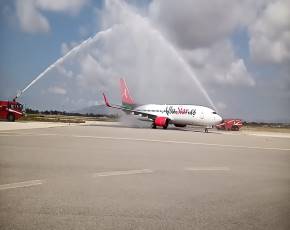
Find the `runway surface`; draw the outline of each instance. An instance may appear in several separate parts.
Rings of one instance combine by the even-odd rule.
[[[160,129],[154,130],[90,124],[92,125],[0,131],[0,229],[264,229],[290,229],[290,143],[289,138],[244,135],[216,132],[205,133],[192,130]]]

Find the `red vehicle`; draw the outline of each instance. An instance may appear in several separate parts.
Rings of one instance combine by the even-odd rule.
[[[0,101],[0,119],[4,119],[12,122],[20,118],[24,115],[23,109],[23,105],[18,102],[17,103],[14,99],[13,101]]]
[[[238,119],[224,119],[220,124],[216,125],[216,128],[219,130],[224,130],[239,131],[239,130],[243,125],[242,120]]]

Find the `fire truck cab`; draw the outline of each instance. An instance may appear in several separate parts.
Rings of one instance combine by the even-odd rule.
[[[241,119],[224,119],[220,124],[216,125],[216,128],[219,130],[235,131],[239,131],[239,130],[243,125],[243,123]]]
[[[23,105],[18,102],[17,103],[14,99],[13,101],[0,101],[0,119],[8,120],[8,121],[12,122],[20,118],[24,115],[23,109]]]

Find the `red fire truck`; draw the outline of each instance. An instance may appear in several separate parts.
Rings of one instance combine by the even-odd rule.
[[[17,103],[14,99],[13,101],[0,101],[0,119],[4,119],[12,122],[18,119],[24,115],[23,109],[23,105],[18,102]]]
[[[219,130],[224,130],[239,131],[239,130],[243,125],[242,120],[240,119],[225,119],[218,125],[216,125],[216,128]]]

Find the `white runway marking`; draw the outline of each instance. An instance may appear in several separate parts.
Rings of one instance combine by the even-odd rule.
[[[83,138],[87,138],[105,140],[129,141],[134,141],[162,143],[175,144],[181,144],[194,145],[207,146],[233,148],[255,149],[260,150],[269,150],[286,151],[290,151],[290,148],[283,148],[271,147],[251,146],[239,145],[219,144],[211,143],[197,142],[181,141],[165,140],[155,139],[135,138],[119,137],[101,136],[97,136],[77,135],[71,135],[51,134],[47,134],[43,133],[39,134],[25,133],[21,133],[23,134],[19,134],[19,136],[21,135],[42,136],[57,136],[64,137]],[[19,133],[13,133],[17,135]]]
[[[45,182],[42,180],[30,180],[32,181],[27,181],[15,183],[7,184],[0,185],[0,191],[3,190],[18,188],[20,188],[34,186],[43,184]]]
[[[289,133],[276,133],[278,134],[274,133],[260,133],[262,134],[256,133],[257,134],[251,133],[246,134],[248,133],[245,134],[247,135],[256,136],[265,137],[269,137],[284,138],[290,138],[290,137]]]
[[[189,167],[191,168],[186,168],[183,170],[188,171],[230,171],[230,168],[226,167]]]
[[[252,149],[269,150],[275,150],[286,151],[290,151],[290,149],[282,148],[262,147],[249,146],[237,145],[217,144],[206,143],[200,142],[177,141],[165,140],[153,139],[133,138],[112,137],[100,136],[87,136],[77,135],[73,135],[70,137],[85,138],[103,139],[114,140],[134,141],[151,142],[163,143],[174,144],[184,144],[193,145],[210,146],[221,147],[240,148]]]
[[[147,169],[143,169],[141,170],[134,170],[120,171],[116,171],[102,172],[93,174],[93,177],[101,177],[112,176],[127,175],[144,174],[149,173],[153,173],[153,170]]]

